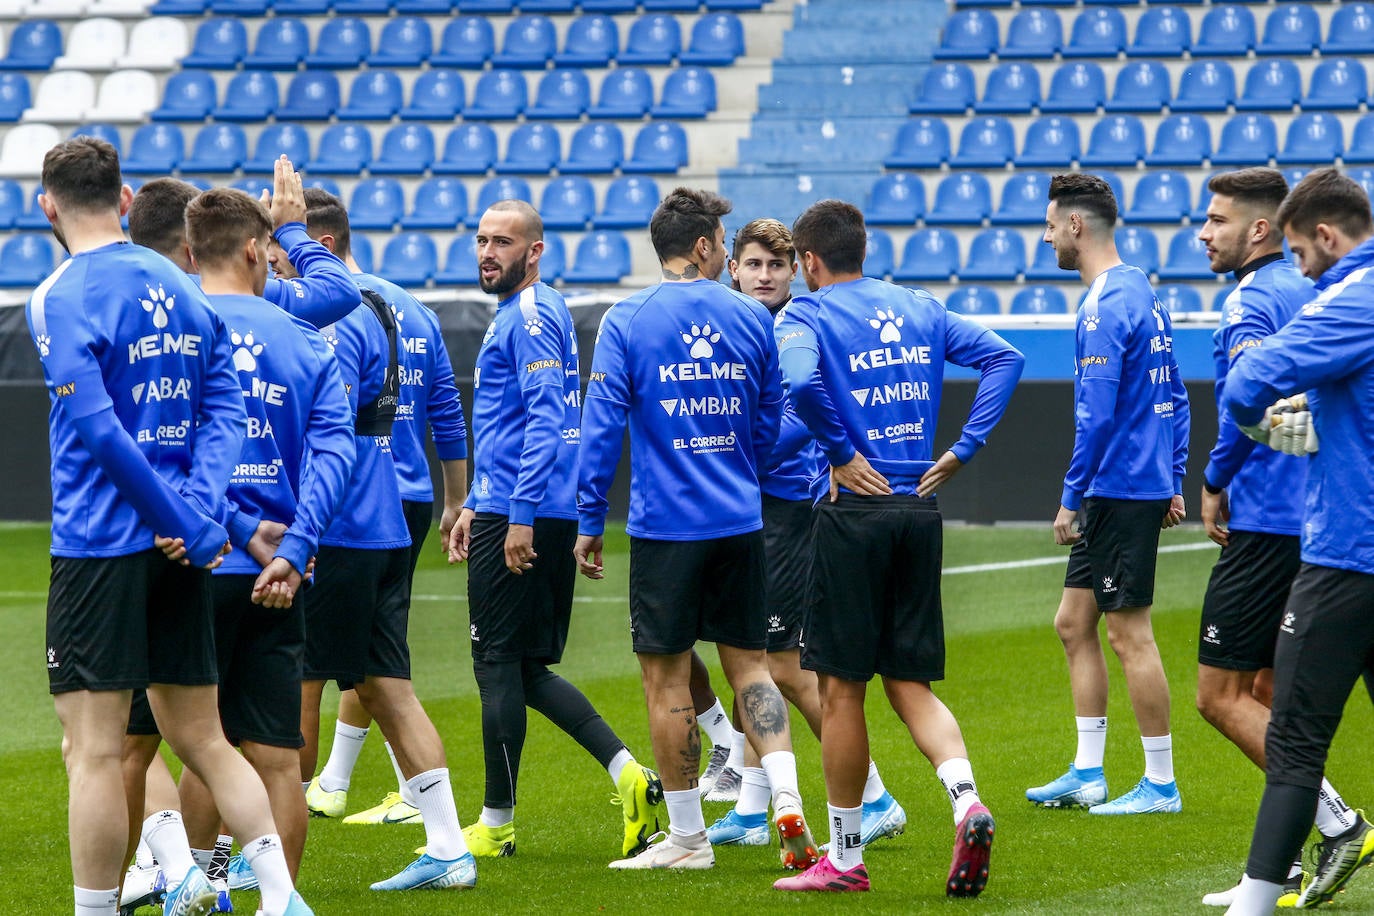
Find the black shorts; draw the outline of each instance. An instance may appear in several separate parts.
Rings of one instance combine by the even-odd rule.
[[[136,688],[132,693],[129,722],[125,733],[132,736],[160,736],[161,732],[152,713],[145,688]]]
[[[767,651],[774,652],[796,649],[802,645],[804,610],[811,597],[811,537],[813,505],[810,500],[797,501],[780,499],[764,494],[762,500],[764,548],[767,566],[766,615]]]
[[[1202,608],[1198,648],[1198,663],[1218,668],[1250,672],[1273,667],[1276,636],[1288,597],[1289,588],[1301,565],[1300,537],[1233,530],[1210,576]]]
[[[300,730],[301,690],[305,636],[304,594],[300,592],[290,609],[266,609],[250,600],[255,575],[223,575],[212,577],[216,614],[215,635],[220,675],[219,706],[224,732],[233,745],[246,741],[274,747],[297,748],[304,746]]]
[[[1129,500],[1095,497],[1083,499],[1081,517],[1081,538],[1072,547],[1067,565],[1064,588],[1092,588],[1099,612],[1152,606],[1159,537],[1162,523],[1172,500]]]
[[[687,652],[700,640],[746,649],[763,650],[767,643],[764,617],[766,569],[763,534],[758,532],[697,541],[670,541],[631,537],[629,591],[632,644],[635,653],[669,655]]]
[[[135,554],[109,558],[52,557],[46,628],[47,660],[50,692],[122,690],[144,687],[150,683],[196,686],[217,683],[209,571],[168,561],[160,551],[152,549]]]
[[[433,501],[416,501],[402,500],[403,511],[411,541],[409,549],[409,582],[413,585],[413,578],[425,541],[433,526]]]
[[[806,620],[802,667],[851,681],[866,682],[875,674],[899,680],[928,682],[944,678],[945,651],[940,584],[942,565],[942,520],[935,500],[909,496],[864,497],[843,492],[837,503],[823,502],[816,507],[813,534],[813,597]]]
[[[561,659],[569,628],[577,563],[573,555],[579,523],[573,519],[535,518],[533,541],[536,556],[532,568],[517,576],[506,567],[504,548],[509,526],[508,516],[482,512],[473,519],[468,562],[468,588],[471,650],[475,661],[506,662],[529,659],[552,665]]]
[[[340,689],[349,689],[369,676],[410,679],[410,658],[407,640],[409,601],[409,547],[374,550],[327,546],[319,547],[315,580],[306,603],[306,643],[303,679],[308,680],[336,680]]]

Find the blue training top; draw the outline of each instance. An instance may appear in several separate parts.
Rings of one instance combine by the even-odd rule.
[[[290,279],[268,277],[262,297],[318,328],[339,321],[357,307],[359,300],[357,288],[344,262],[308,235],[304,223],[287,223],[275,230],[274,237],[286,252],[289,262],[300,276]]]

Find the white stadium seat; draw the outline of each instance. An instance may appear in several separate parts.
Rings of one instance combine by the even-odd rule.
[[[65,52],[52,63],[55,70],[112,70],[125,52],[127,37],[124,25],[112,18],[95,18],[77,22],[72,28],[67,38]],[[46,5],[50,0],[42,0]]]
[[[188,31],[182,20],[167,15],[148,18],[134,25],[129,35],[127,53],[116,62],[122,68],[136,68],[150,70],[172,70],[181,59],[187,55],[190,49]]]
[[[101,84],[96,105],[87,111],[83,120],[101,122],[141,122],[158,105],[159,99],[157,80],[152,74],[144,70],[131,69],[117,71],[107,76]]]
[[[45,75],[41,79],[34,94],[34,104],[20,117],[23,122],[76,123],[85,118],[87,112],[95,103],[96,90],[94,78],[85,72],[75,71],[60,71]]]
[[[23,124],[13,128],[6,133],[0,148],[0,176],[31,178],[41,176],[43,158],[50,149],[62,140],[62,135],[57,128],[49,124]]]

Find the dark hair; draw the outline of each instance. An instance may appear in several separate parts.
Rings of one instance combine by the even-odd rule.
[[[266,242],[271,236],[273,227],[271,218],[265,206],[244,191],[230,188],[216,188],[200,194],[185,208],[185,232],[192,255],[201,265],[216,265],[235,259],[249,239],[256,238]]]
[[[488,209],[499,212],[514,212],[519,214],[523,217],[526,240],[531,243],[542,240],[544,236],[544,228],[542,218],[538,212],[532,205],[525,201],[517,199],[503,199],[493,203]]]
[[[144,246],[170,258],[186,240],[185,212],[190,202],[202,192],[187,182],[172,178],[159,178],[146,182],[135,194],[128,215],[130,239],[136,244]]]
[[[1212,193],[1231,197],[1243,204],[1263,209],[1266,213],[1274,213],[1283,201],[1289,190],[1287,182],[1282,173],[1275,169],[1266,167],[1253,167],[1216,174],[1210,179],[1207,186]]]
[[[334,253],[341,259],[347,257],[351,250],[351,235],[347,211],[339,198],[323,189],[314,187],[304,188],[303,194],[307,210],[306,223],[309,234],[316,238],[326,234],[334,237]]]
[[[649,225],[651,240],[661,263],[674,257],[690,255],[698,238],[712,239],[721,217],[729,213],[732,208],[728,200],[710,191],[678,187],[664,198],[654,212]]]
[[[1276,223],[1284,232],[1290,229],[1307,236],[1322,222],[1333,226],[1354,239],[1369,234],[1374,223],[1371,217],[1369,197],[1361,185],[1331,166],[1312,171],[1294,186],[1277,211]]]
[[[752,221],[736,232],[733,240],[732,258],[738,261],[746,245],[757,243],[771,254],[786,257],[790,263],[795,263],[796,255],[790,231],[780,221],[770,218],[761,218]]]
[[[1061,211],[1075,210],[1086,213],[1096,218],[1108,229],[1114,228],[1118,215],[1118,204],[1110,185],[1100,177],[1084,173],[1066,173],[1052,176],[1048,193],[1049,201],[1059,203]]]
[[[867,235],[862,213],[855,205],[840,200],[828,199],[812,204],[795,221],[792,228],[793,245],[799,258],[807,252],[813,253],[830,272],[838,274],[856,273],[862,271],[867,245]]]
[[[41,181],[45,194],[54,198],[63,206],[69,209],[89,212],[118,208],[123,185],[118,151],[107,141],[87,136],[79,136],[57,144],[45,154],[41,172]]]

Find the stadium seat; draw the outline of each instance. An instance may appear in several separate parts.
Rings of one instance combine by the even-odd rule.
[[[728,12],[715,12],[702,16],[693,26],[688,49],[678,55],[679,62],[684,65],[709,66],[727,66],[746,53],[744,28],[739,16]]]
[[[279,103],[279,92],[276,78],[270,73],[255,71],[243,71],[236,74],[230,81],[225,91],[223,104],[212,109],[212,119],[226,121],[253,122],[264,121],[274,113]]]
[[[1212,165],[1237,165],[1266,164],[1277,155],[1278,147],[1276,126],[1272,118],[1264,114],[1239,114],[1234,116],[1223,125],[1218,145],[1211,158]]]
[[[710,70],[695,66],[682,66],[670,71],[663,84],[659,103],[651,106],[650,115],[655,118],[686,119],[702,118],[717,108],[716,82]]]
[[[1289,4],[1275,7],[1267,17],[1262,39],[1255,48],[1257,55],[1278,54],[1295,54],[1308,55],[1321,44],[1321,24],[1315,8],[1307,4]]]
[[[526,123],[518,126],[509,136],[505,158],[495,165],[495,172],[502,174],[547,174],[561,158],[561,139],[557,129],[550,125],[541,123]]]
[[[260,199],[263,191],[273,192],[274,180],[263,176],[249,176],[233,180],[229,185],[232,188],[243,191],[255,199]],[[197,187],[208,190],[209,184],[198,178],[182,178]]]
[[[641,118],[649,109],[653,102],[653,85],[647,71],[636,67],[618,67],[607,73],[601,85],[598,102],[588,110],[588,115],[593,118],[618,119],[624,120]]]
[[[1106,103],[1106,81],[1101,66],[1092,62],[1064,63],[1053,72],[1047,96],[1040,102],[1040,110],[1045,113],[1094,113]]]
[[[1199,182],[1200,189],[1197,203],[1189,214],[1190,221],[1199,225],[1207,220],[1207,209],[1214,195],[1208,187],[1211,175]]]
[[[975,111],[981,114],[1028,114],[1040,103],[1040,81],[1038,68],[1031,64],[1011,62],[997,65],[988,74],[982,99],[975,104]]]
[[[962,114],[974,105],[976,97],[975,80],[972,70],[967,63],[933,63],[924,75],[919,97],[909,106],[912,113],[931,114]]]
[[[427,20],[412,16],[402,16],[386,22],[380,33],[376,48],[366,57],[369,68],[384,67],[410,68],[422,66],[429,58],[433,51],[433,32]]]
[[[336,15],[363,16],[384,16],[390,13],[393,5],[393,0],[331,0],[332,8]]]
[[[1176,223],[1190,211],[1191,191],[1187,178],[1182,172],[1162,169],[1147,172],[1137,181],[1132,206],[1121,215],[1128,222],[1143,222]]]
[[[308,69],[356,69],[370,54],[372,46],[371,31],[366,22],[354,16],[339,16],[326,21],[319,31],[314,52],[306,55],[305,64]]]
[[[478,226],[481,217],[490,206],[499,201],[509,199],[522,200],[532,204],[533,200],[532,192],[528,181],[519,177],[502,176],[485,182],[479,190],[475,205],[468,218],[468,225],[474,228]]]
[[[194,141],[190,156],[180,162],[179,169],[185,172],[212,174],[230,174],[236,171],[241,163],[248,158],[248,144],[244,129],[235,124],[211,124],[201,128]]]
[[[1194,287],[1180,284],[1162,284],[1155,288],[1156,297],[1159,301],[1170,314],[1178,314],[1202,311],[1202,297]],[[1231,287],[1227,287],[1225,291],[1229,293]]]
[[[84,119],[86,111],[94,106],[96,95],[96,88],[94,78],[86,73],[78,71],[55,71],[41,77],[33,93],[33,105],[20,116],[23,122],[74,123]]]
[[[315,157],[308,163],[307,170],[324,174],[347,175],[356,175],[369,165],[372,155],[372,138],[367,128],[351,124],[336,124],[326,129],[321,136]]]
[[[7,122],[18,121],[23,112],[30,107],[32,101],[28,79],[23,75],[3,72],[0,76],[0,121]]]
[[[888,225],[913,226],[924,213],[925,205],[925,190],[921,179],[914,174],[899,172],[884,175],[878,178],[871,189],[868,204],[864,211],[865,223],[872,225]]]
[[[619,127],[612,124],[589,123],[581,125],[573,134],[568,145],[567,158],[556,164],[560,173],[611,173],[615,171],[624,157],[624,139]]]
[[[982,9],[961,9],[954,12],[944,24],[940,44],[932,53],[935,60],[950,59],[962,59],[985,60],[997,51],[999,39],[997,19],[990,11]]]
[[[287,87],[285,98],[276,111],[276,118],[283,121],[327,121],[339,110],[341,102],[338,77],[332,72],[307,70],[296,73]]]
[[[158,0],[147,10],[151,15],[160,16],[203,15],[207,10],[210,0]]]
[[[389,239],[384,249],[379,275],[401,286],[424,286],[438,271],[438,257],[435,243],[427,233],[403,232]]]
[[[689,152],[687,136],[682,126],[673,121],[650,123],[641,128],[634,141],[630,158],[621,162],[621,171],[627,173],[674,173],[689,163]]]
[[[244,58],[245,68],[272,70],[294,70],[309,53],[309,30],[302,21],[293,17],[274,17],[266,21],[258,32],[253,51]]]
[[[129,33],[127,50],[115,63],[120,68],[155,70],[168,70],[177,66],[180,60],[190,52],[188,27],[180,20],[168,17],[151,17],[135,23]]]
[[[329,12],[331,0],[272,0],[272,11],[277,15],[305,16],[310,15],[323,15]]]
[[[1322,60],[1313,71],[1307,95],[1301,101],[1302,110],[1353,110],[1359,108],[1368,94],[1368,82],[1364,65],[1357,60],[1348,58],[1328,58]]]
[[[1374,193],[1374,168],[1363,167],[1361,168],[1348,168],[1346,171],[1347,176],[1359,184],[1365,191],[1367,195]]]
[[[1298,104],[1302,93],[1301,76],[1296,64],[1289,60],[1270,60],[1255,62],[1247,72],[1242,93],[1235,106],[1238,111],[1261,111],[1265,110],[1286,111]]]
[[[463,224],[467,215],[467,189],[460,179],[437,177],[425,180],[417,187],[411,212],[402,217],[401,228],[409,230],[432,229],[452,230]]]
[[[1010,314],[1038,315],[1062,315],[1068,313],[1068,301],[1062,290],[1055,287],[1037,284],[1024,287],[1015,294],[1010,305]]]
[[[522,13],[556,13],[571,14],[576,10],[576,0],[525,0],[519,5]]]
[[[1374,7],[1366,3],[1343,3],[1335,8],[1328,25],[1328,36],[1321,46],[1322,54],[1365,54],[1374,53]]]
[[[632,271],[629,243],[618,230],[597,230],[585,236],[578,244],[575,262],[564,274],[564,282],[569,283],[617,283]]]
[[[619,47],[619,32],[615,21],[608,16],[599,14],[584,14],[572,20],[567,29],[563,50],[555,55],[554,62],[557,67],[605,67],[617,54]]]
[[[1107,112],[1159,112],[1167,106],[1170,96],[1170,84],[1168,72],[1161,63],[1154,61],[1137,61],[1128,64],[1118,71],[1112,96],[1103,106]]]
[[[591,104],[590,82],[584,72],[576,69],[555,69],[545,73],[540,81],[533,104],[525,110],[525,118],[530,119],[553,119],[578,120]]]
[[[1056,55],[1063,43],[1062,25],[1058,12],[1052,9],[1031,8],[1022,10],[1013,17],[1008,26],[1004,42],[998,50],[999,57],[1003,59],[1051,59]]]
[[[1223,114],[1235,100],[1236,94],[1235,76],[1232,67],[1224,61],[1204,61],[1190,64],[1180,76],[1177,95],[1169,104],[1171,111],[1218,112]]]
[[[450,21],[442,33],[439,44],[429,62],[432,67],[452,67],[472,69],[482,69],[495,52],[494,31],[489,19],[473,16],[462,16]]]
[[[494,130],[486,124],[461,124],[451,129],[446,138],[441,159],[433,163],[430,170],[435,174],[485,174],[497,160],[497,140]]]
[[[94,106],[84,113],[87,119],[125,123],[143,123],[158,103],[156,78],[149,72],[142,70],[120,70],[109,74],[102,80]]]
[[[0,70],[21,70],[41,72],[48,71],[54,60],[62,53],[62,34],[56,23],[45,19],[27,19],[18,24],[11,33],[6,55],[0,62]]]
[[[639,0],[646,11],[691,12],[696,12],[701,4],[696,0]]]
[[[993,210],[990,186],[986,178],[976,173],[958,173],[949,175],[940,181],[935,190],[932,206],[925,216],[925,222],[930,225],[979,225]]]
[[[525,78],[520,72],[509,70],[488,70],[479,77],[472,94],[472,100],[464,112],[464,117],[468,119],[499,120],[513,120],[523,111],[527,103],[527,88]]]
[[[1210,262],[1206,252],[1206,244],[1198,240],[1198,230],[1194,227],[1177,229],[1170,241],[1165,262],[1159,269],[1158,275],[1161,280],[1197,280],[1214,279],[1216,275],[1211,269]]]
[[[1159,269],[1159,247],[1155,234],[1147,227],[1119,227],[1115,233],[1118,253],[1124,263],[1138,268],[1148,274],[1153,274]]]
[[[51,70],[79,70],[87,72],[113,69],[126,50],[127,34],[123,25],[114,19],[103,17],[81,19],[73,25],[67,37],[65,52],[53,61]]]
[[[1350,145],[1343,155],[1343,161],[1348,165],[1354,163],[1374,163],[1374,114],[1368,114],[1356,121],[1352,130]]]
[[[216,104],[216,86],[212,76],[204,71],[184,70],[170,75],[165,86],[162,104],[149,115],[153,120],[172,121],[202,121]]]
[[[994,289],[981,285],[972,284],[958,286],[946,297],[945,302],[947,310],[961,315],[976,316],[996,315],[1001,313],[1001,305],[999,297]]]
[[[444,269],[434,276],[436,284],[445,284],[475,286],[479,283],[479,273],[474,236],[462,233],[451,241],[446,252]]]
[[[102,122],[89,122],[77,126],[72,130],[70,137],[88,136],[110,143],[121,156],[123,153],[123,143],[119,130],[114,124]]]
[[[55,268],[53,248],[46,235],[25,233],[10,237],[0,249],[0,286],[11,287],[32,287],[42,282]]]
[[[448,69],[430,69],[420,73],[412,85],[410,103],[400,110],[399,116],[402,120],[453,121],[465,105],[465,87],[461,75]]]
[[[271,174],[275,168],[275,163],[279,156],[284,154],[294,163],[308,163],[311,157],[310,137],[306,128],[296,124],[272,124],[264,127],[258,137],[253,157],[242,164],[241,168],[246,173],[262,173]]]
[[[170,174],[184,156],[185,140],[180,129],[173,125],[159,124],[146,124],[134,132],[128,147],[127,154],[120,163],[125,173],[137,175],[148,174],[163,176]],[[9,136],[13,136],[14,130],[6,138],[6,153],[8,149]],[[0,174],[10,174],[1,170]]]
[[[403,124],[390,127],[382,137],[377,157],[371,162],[369,169],[374,174],[421,175],[430,167],[435,157],[435,139],[430,126],[422,124]]]
[[[579,0],[579,8],[585,12],[612,13],[631,13],[635,12],[638,4],[637,0]]]
[[[1280,170],[1290,188],[1294,187],[1298,183],[1306,176],[1311,169],[1299,166],[1295,166],[1281,169]]]
[[[541,196],[539,212],[545,226],[557,229],[583,230],[593,217],[596,207],[595,192],[591,183],[587,178],[579,176],[562,176],[551,180],[546,185]]]
[[[209,7],[210,11],[219,14],[243,17],[263,17],[271,7],[271,0],[210,0]]]
[[[1225,309],[1225,304],[1230,295],[1235,289],[1228,284],[1219,287],[1213,297],[1211,310],[1215,312],[1223,312]]]
[[[0,229],[7,230],[14,227],[16,219],[24,213],[25,193],[20,184],[12,179],[0,179]]]
[[[671,64],[681,50],[681,29],[675,17],[667,14],[646,14],[632,23],[627,33],[625,47],[617,56],[617,64],[642,66],[665,65]]]
[[[1025,281],[1059,281],[1074,280],[1078,277],[1075,272],[1067,271],[1058,266],[1057,255],[1052,246],[1041,241],[1033,246],[1031,262],[1024,272]]]
[[[190,54],[181,60],[182,68],[217,69],[233,70],[247,56],[247,35],[246,28],[242,21],[226,18],[216,18],[203,21],[197,29]]]
[[[893,281],[946,281],[959,271],[959,253],[957,239],[953,232],[947,229],[928,228],[912,232],[904,245],[901,263],[892,270]]]
[[[364,232],[351,233],[351,243],[350,247],[352,256],[363,272],[372,273],[374,264],[374,259],[372,242]]]
[[[1281,165],[1331,165],[1343,150],[1343,130],[1340,122],[1335,115],[1318,112],[1304,112],[1296,117],[1289,125],[1284,146],[1276,158]]]
[[[1145,161],[1148,166],[1198,166],[1211,157],[1212,150],[1210,126],[1205,116],[1190,114],[1173,114],[1163,119],[1156,130],[1154,148]]]
[[[362,179],[355,184],[348,207],[349,222],[353,228],[362,229],[391,230],[402,218],[405,202],[403,189],[399,181],[393,178],[374,178]]]
[[[1077,123],[1073,118],[1056,115],[1051,115],[1032,121],[1026,130],[1022,153],[1016,157],[1015,162],[1018,167],[1031,166],[1043,166],[1068,167],[1070,163],[1079,159],[1081,154],[1080,137]]]
[[[491,58],[492,67],[516,69],[543,69],[556,52],[556,31],[552,20],[542,15],[520,15],[511,20],[507,25],[501,50]]]
[[[1207,56],[1244,56],[1256,46],[1256,29],[1253,15],[1248,8],[1235,5],[1213,6],[1202,20],[1197,33],[1197,38],[1191,49],[1195,58]]]
[[[895,253],[894,244],[889,233],[883,229],[874,227],[870,224],[866,230],[867,239],[862,272],[865,277],[876,279],[885,279],[890,276],[895,266]]]
[[[982,117],[967,121],[961,133],[958,151],[951,157],[949,163],[952,168],[981,168],[1003,166],[1015,157],[1015,131],[1010,121],[1002,117]]]
[[[1003,187],[1000,208],[990,216],[992,225],[1044,225],[1048,198],[1049,176],[1043,173],[1018,170],[1009,177]]]
[[[515,5],[513,0],[456,0],[457,9],[461,12],[466,13],[505,14],[510,13]]]
[[[1115,58],[1127,46],[1127,31],[1125,19],[1120,10],[1096,8],[1084,10],[1075,18],[1067,45],[1061,50],[1064,58],[1083,57]]]
[[[337,111],[337,117],[341,120],[376,121],[389,121],[404,105],[401,78],[393,71],[368,69],[355,76],[350,87],[348,103]]]
[[[971,240],[966,263],[959,274],[961,279],[992,281],[1013,281],[1026,267],[1024,240],[1018,232],[1003,228],[992,228],[979,233]]]
[[[1134,58],[1148,57],[1179,58],[1190,48],[1192,41],[1191,19],[1184,10],[1171,6],[1156,6],[1152,4],[1145,9],[1137,23],[1134,39],[1127,49],[1127,56]]]
[[[1146,145],[1144,128],[1139,118],[1132,115],[1116,115],[1103,118],[1095,125],[1090,135],[1088,148],[1081,161],[1083,166],[1133,166],[1146,156]]]
[[[1127,198],[1125,193],[1123,181],[1116,172],[1099,168],[1089,170],[1093,174],[1104,180],[1112,190],[1114,199],[1118,202],[1119,209],[1123,208]]]

